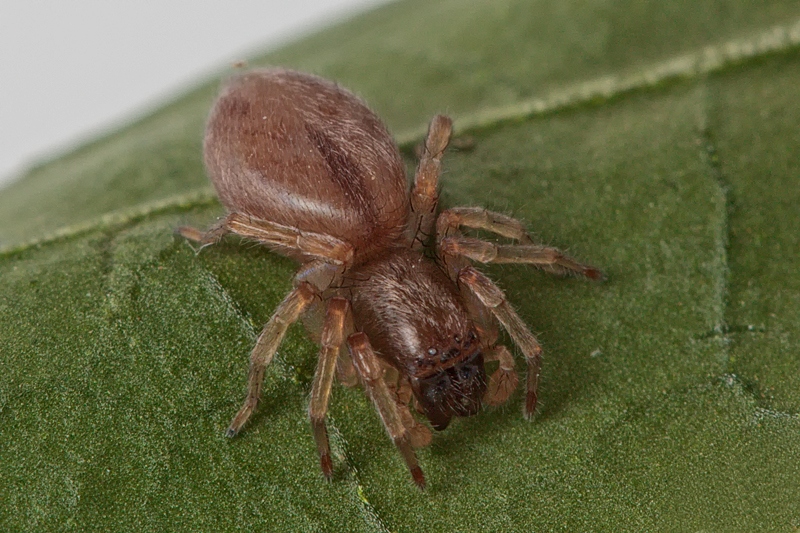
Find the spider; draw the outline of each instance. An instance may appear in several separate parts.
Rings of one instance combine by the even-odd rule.
[[[497,405],[505,402],[519,384],[512,355],[505,346],[497,344],[499,322],[523,353],[527,368],[524,414],[529,419],[536,410],[542,348],[507,300],[503,291],[470,263],[527,263],[559,275],[572,274],[602,280],[601,270],[573,260],[555,248],[534,244],[520,220],[478,207],[454,207],[437,214],[440,164],[451,135],[452,121],[442,114],[432,118],[410,192],[399,150],[382,122],[357,96],[332,82],[304,73],[277,68],[253,70],[233,77],[225,84],[209,115],[204,141],[204,164],[227,214],[206,232],[189,227],[177,228],[181,236],[205,246],[230,233],[258,242],[300,262],[291,291],[279,305],[260,334],[251,353],[246,399],[225,433],[232,438],[241,430],[258,404],[264,374],[289,326],[302,318],[312,338],[321,346],[312,386],[308,412],[323,474],[330,480],[333,469],[325,421],[334,377],[350,387],[360,382],[418,486],[423,489],[426,481],[413,449],[431,443],[431,430],[411,414],[412,409],[422,414],[436,431],[445,429],[452,418],[476,415],[482,404]],[[480,229],[513,240],[513,244],[498,244],[465,236],[463,229]],[[484,363],[495,360],[500,365],[487,380]]]

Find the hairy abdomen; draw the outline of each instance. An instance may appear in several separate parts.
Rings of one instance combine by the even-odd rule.
[[[313,76],[277,69],[250,72],[232,79],[220,95],[210,114],[205,139],[205,164],[222,203],[230,210],[303,230],[332,235],[355,246],[357,259],[364,259],[389,246],[400,237],[408,212],[404,168],[395,144],[383,124],[357,97],[332,83]]]

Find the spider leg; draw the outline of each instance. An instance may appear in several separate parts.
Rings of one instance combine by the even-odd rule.
[[[321,260],[315,260],[301,266],[295,277],[295,284],[304,281],[308,281],[320,291],[322,297],[311,305],[303,316],[303,322],[308,334],[314,342],[320,345],[326,312],[325,300],[332,294],[338,294],[337,290],[330,288],[341,281],[341,276],[344,271],[344,267],[335,265]],[[340,382],[347,387],[352,387],[358,384],[358,378],[347,350],[340,350],[336,363],[336,374]],[[353,331],[352,324],[348,324],[349,332]]]
[[[399,412],[404,425],[408,431],[411,444],[413,448],[419,448],[427,446],[432,442],[432,434],[428,427],[416,420],[410,410],[413,394],[410,382],[407,377],[401,378],[398,373],[395,386],[390,386],[390,390],[393,390]],[[385,373],[383,378],[388,379],[388,377]]]
[[[200,243],[204,246],[214,243],[227,233],[233,233],[251,239],[280,250],[298,252],[306,256],[321,260],[338,265],[349,265],[352,261],[354,251],[351,245],[335,237],[329,235],[301,230],[297,228],[255,218],[234,211],[219,221],[205,233],[192,227],[183,226],[177,229],[177,233],[190,240]]]
[[[504,403],[517,387],[519,380],[515,368],[513,357],[506,347],[502,345],[498,345],[484,352],[485,361],[499,361],[499,368],[490,376],[487,390],[484,396],[484,400],[487,404],[495,406]]]
[[[522,351],[527,363],[527,372],[525,414],[526,418],[530,418],[533,414],[537,404],[538,384],[540,375],[542,350],[537,340],[514,310],[510,306],[502,290],[498,287],[487,277],[472,267],[465,267],[459,274],[458,279],[459,283],[465,285],[477,298],[496,318],[508,332],[514,341]]]
[[[313,300],[317,292],[308,282],[302,282],[291,291],[280,304],[258,337],[256,344],[251,353],[247,396],[243,405],[232,421],[226,433],[229,438],[236,435],[252,414],[259,400],[265,370],[271,361],[289,326],[296,321]]]
[[[407,225],[407,236],[414,249],[421,249],[424,245],[427,238],[433,232],[438,201],[438,182],[441,171],[441,159],[450,139],[452,128],[452,120],[444,115],[437,115],[431,121],[421,157],[416,172],[410,195],[411,211]]]
[[[336,375],[342,385],[348,387],[355,387],[358,383],[358,377],[356,371],[349,354],[347,351],[341,351],[336,366]]]
[[[207,230],[204,232],[196,228],[188,226],[183,226],[176,228],[175,233],[180,235],[186,239],[201,244],[201,249],[219,241],[223,236],[229,232],[226,226],[227,217],[219,220]]]
[[[404,424],[396,403],[383,377],[380,365],[366,335],[361,331],[348,336],[348,344],[352,358],[365,390],[372,401],[387,431],[406,463],[414,481],[421,488],[425,488],[425,479],[412,447],[408,430]]]
[[[522,222],[506,215],[477,207],[455,207],[442,212],[437,219],[436,226],[437,242],[452,235],[460,235],[458,230],[462,226],[474,229],[480,229],[492,232],[502,236],[528,244],[533,243]]]
[[[459,236],[453,236],[442,239],[439,244],[440,254],[460,256],[484,263],[524,263],[537,266],[549,272],[560,275],[575,274],[596,280],[605,280],[604,274],[595,267],[577,262],[556,248],[534,245],[500,245],[478,239]]]
[[[324,476],[330,480],[332,474],[332,465],[327,430],[325,422],[337,360],[343,343],[350,309],[348,300],[337,297],[329,299],[321,336],[321,347],[313,382],[309,407],[309,414],[313,433],[320,459],[320,463]]]

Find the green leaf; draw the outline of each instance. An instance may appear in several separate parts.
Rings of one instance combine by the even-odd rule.
[[[545,354],[540,413],[531,423],[522,419],[519,392],[505,405],[456,422],[419,453],[430,487],[418,492],[362,391],[335,386],[329,417],[336,475],[326,484],[319,471],[305,410],[317,352],[300,327],[292,328],[268,372],[259,411],[238,439],[224,439],[223,431],[243,399],[248,355],[256,334],[290,286],[293,263],[268,252],[230,240],[197,253],[171,233],[180,224],[208,225],[222,213],[204,178],[199,148],[204,118],[219,82],[214,80],[126,128],[34,169],[0,194],[0,362],[0,528],[4,531],[102,530],[141,531],[317,530],[321,531],[792,530],[800,527],[800,202],[800,98],[800,6],[795,2],[538,2],[485,0],[473,3],[400,1],[300,41],[252,63],[290,65],[334,78],[366,96],[409,149],[433,113],[446,110],[475,147],[447,152],[443,185],[444,205],[481,205],[525,219],[536,236],[608,271],[607,284],[557,279],[523,267],[486,267],[543,343]]]

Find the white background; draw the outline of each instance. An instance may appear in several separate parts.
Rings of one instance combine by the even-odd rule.
[[[0,186],[7,183],[38,158],[61,152],[156,106],[160,100],[179,94],[181,90],[231,62],[242,59],[387,1],[383,0],[138,0],[0,0]]]

